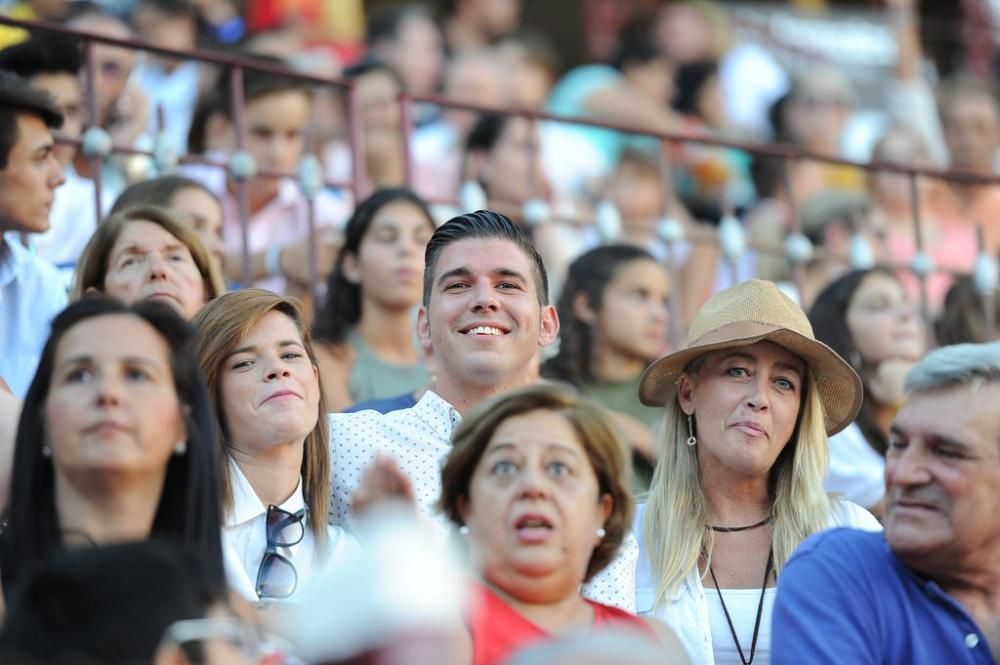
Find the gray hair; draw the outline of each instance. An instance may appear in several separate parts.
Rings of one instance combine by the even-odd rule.
[[[1000,381],[1000,342],[975,344],[961,344],[945,346],[930,353],[906,374],[905,389],[908,394],[926,392],[946,387],[974,384],[978,385],[985,381]]]

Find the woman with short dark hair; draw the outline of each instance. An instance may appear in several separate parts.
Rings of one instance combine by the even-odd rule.
[[[632,503],[627,484],[629,463],[624,443],[606,411],[565,387],[541,384],[506,393],[481,405],[462,422],[453,438],[453,446],[442,472],[441,508],[464,535],[478,580],[472,583],[473,601],[467,623],[473,665],[503,663],[518,647],[574,631],[598,631],[613,628],[632,630],[671,650],[676,662],[686,662],[677,640],[660,622],[638,618],[619,609],[583,599],[579,587],[611,563],[628,531],[632,515]]]

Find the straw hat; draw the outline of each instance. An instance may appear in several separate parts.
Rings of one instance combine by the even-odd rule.
[[[822,405],[827,433],[831,435],[841,430],[853,421],[861,406],[863,390],[859,376],[837,353],[816,339],[808,319],[800,307],[780,291],[774,283],[762,280],[749,280],[718,293],[708,300],[699,311],[690,328],[687,348],[664,356],[650,365],[640,379],[639,400],[649,406],[663,406],[676,391],[676,381],[690,362],[710,351],[750,345],[766,339],[803,358],[817,386]]]

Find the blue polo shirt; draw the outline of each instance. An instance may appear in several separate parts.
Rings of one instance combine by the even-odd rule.
[[[935,583],[922,578],[905,568],[888,547],[883,534],[840,528],[820,533],[806,540],[789,560],[780,576],[772,626],[772,665],[827,664],[873,665],[877,664],[940,665],[995,665],[986,639],[966,610]]]

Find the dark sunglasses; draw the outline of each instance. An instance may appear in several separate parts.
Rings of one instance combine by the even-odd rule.
[[[305,509],[292,513],[269,504],[266,519],[266,532],[267,542],[266,549],[257,574],[256,591],[259,598],[281,599],[291,597],[297,586],[297,573],[293,564],[288,558],[278,552],[278,548],[295,546],[304,539],[305,529],[304,521]]]

